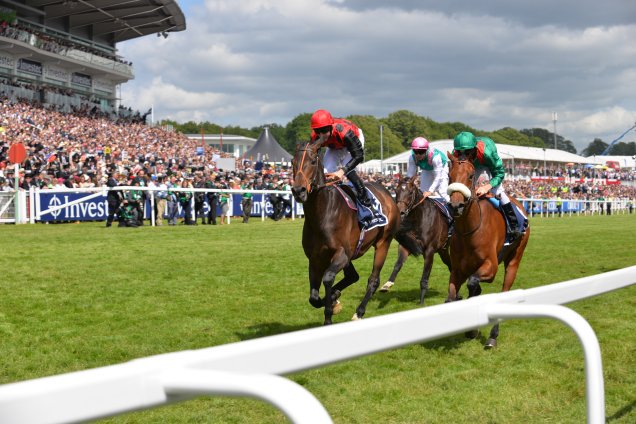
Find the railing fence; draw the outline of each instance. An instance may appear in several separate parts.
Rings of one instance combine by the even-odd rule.
[[[616,271],[525,290],[519,289],[503,293],[484,295],[465,300],[371,318],[191,351],[176,352],[134,360],[127,363],[4,385],[0,387],[0,422],[15,423],[64,423],[96,419],[191,399],[202,394],[232,396],[247,396],[262,399],[281,409],[293,423],[331,423],[331,419],[322,405],[300,385],[277,376],[315,368],[408,345],[437,339],[508,319],[547,317],[562,321],[578,335],[584,351],[588,424],[605,423],[604,390],[601,354],[597,338],[589,324],[578,313],[558,305],[591,297],[636,284],[636,265]]]

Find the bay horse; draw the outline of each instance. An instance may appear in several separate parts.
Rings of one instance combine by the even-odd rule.
[[[316,308],[324,307],[324,325],[331,324],[335,305],[340,308],[338,301],[342,290],[359,280],[359,275],[351,261],[362,256],[373,246],[375,250],[372,271],[368,279],[367,290],[352,319],[362,318],[365,313],[367,304],[378,287],[380,271],[385,261],[392,239],[399,226],[399,212],[391,195],[382,185],[373,182],[366,184],[378,200],[387,219],[387,225],[374,228],[361,234],[356,211],[349,206],[343,194],[343,190],[352,198],[353,191],[347,186],[338,187],[327,183],[320,154],[320,143],[307,143],[303,146],[299,144],[292,161],[293,174],[292,193],[297,201],[303,204],[305,218],[302,237],[302,245],[309,262],[309,274],[310,290],[309,303]],[[342,270],[345,275],[337,284],[333,285],[336,276]],[[321,283],[324,287],[324,298],[320,298]]]
[[[443,214],[430,198],[425,198],[416,183],[418,176],[416,175],[411,178],[399,180],[396,190],[396,202],[402,218],[400,227],[395,237],[399,244],[398,249],[398,257],[391,275],[386,284],[382,287],[380,291],[389,291],[409,254],[416,256],[423,254],[424,264],[420,284],[420,304],[423,306],[435,253],[439,255],[445,265],[450,269],[451,262],[449,252],[449,223]]]
[[[474,157],[464,155],[458,158],[447,152],[450,163],[448,192],[450,196],[450,205],[454,215],[454,231],[450,241],[451,269],[447,302],[458,300],[458,293],[462,284],[468,279],[467,285],[469,298],[481,294],[481,282],[491,283],[495,278],[499,263],[503,261],[505,270],[502,292],[509,291],[513,284],[522,258],[530,236],[529,226],[524,234],[506,246],[506,223],[502,213],[486,198],[477,198],[475,192],[477,183],[475,179]],[[485,345],[486,350],[495,347],[499,333],[499,323],[492,327]],[[466,333],[467,337],[475,338],[478,334],[478,329]],[[520,206],[517,200],[509,196],[511,201]]]

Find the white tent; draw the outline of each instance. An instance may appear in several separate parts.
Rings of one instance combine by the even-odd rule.
[[[497,144],[497,150],[500,157],[504,163],[514,167],[519,167],[523,164],[534,164],[532,165],[547,163],[551,164],[558,163],[562,165],[567,163],[582,164],[590,163],[588,158],[561,150],[501,144]],[[383,160],[382,167],[384,170],[391,169],[405,172],[410,153],[410,149],[406,151]],[[453,140],[451,139],[432,141],[429,145],[445,153],[453,151]],[[373,160],[359,165],[360,169],[364,169],[367,167],[377,167],[378,172],[380,167],[374,162],[378,160]]]

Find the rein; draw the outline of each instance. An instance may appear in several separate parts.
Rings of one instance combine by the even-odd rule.
[[[479,204],[479,199],[475,193],[475,182],[473,181],[471,189],[471,194],[470,198],[464,208],[464,212],[460,217],[466,215],[473,204],[476,204],[479,210],[479,220],[476,227],[466,232],[459,232],[456,227],[456,230],[459,234],[463,236],[467,236],[474,233],[480,228],[482,221],[482,212],[481,208]],[[474,202],[475,198],[477,198],[477,202]],[[460,159],[460,163],[462,162]]]
[[[310,149],[308,147],[311,143],[307,143],[303,149],[298,150],[303,152],[300,164],[298,168],[298,172],[296,172],[296,175],[300,175],[304,180],[307,184],[308,188],[307,193],[310,194],[314,188],[318,189],[325,186],[333,186],[341,181],[336,180],[327,182],[325,182],[323,186],[319,186],[315,183],[318,173],[314,173],[314,177],[310,180],[305,174],[303,170],[304,168],[304,164],[307,154]]]
[[[299,166],[297,174],[302,176],[305,181],[307,182],[308,190],[307,194],[311,193],[312,189],[314,186],[314,181],[316,177],[314,174],[314,178],[310,181],[307,177],[303,171],[304,167],[304,163],[308,149],[307,150],[308,143],[307,145],[303,150],[302,148],[303,153],[300,165]]]
[[[409,214],[413,210],[425,201],[427,199],[423,196],[419,201],[416,202],[417,192],[420,190],[416,189],[413,192],[412,199],[410,203],[407,207],[404,213],[405,216]]]

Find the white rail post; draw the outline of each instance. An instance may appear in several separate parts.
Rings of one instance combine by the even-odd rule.
[[[331,424],[332,420],[323,406],[310,392],[300,385],[290,380],[276,375],[262,374],[244,374],[211,370],[184,369],[167,373],[160,379],[167,395],[183,395],[204,394],[231,396],[244,396],[257,398],[266,401],[282,411],[293,423],[300,423]]]
[[[582,345],[584,354],[586,382],[587,414],[587,424],[604,424],[605,418],[604,383],[603,378],[601,352],[597,337],[588,322],[580,315],[571,309],[558,305],[515,305],[494,303],[485,307],[487,315],[492,319],[529,318],[553,318],[561,321],[570,327],[577,335]]]

